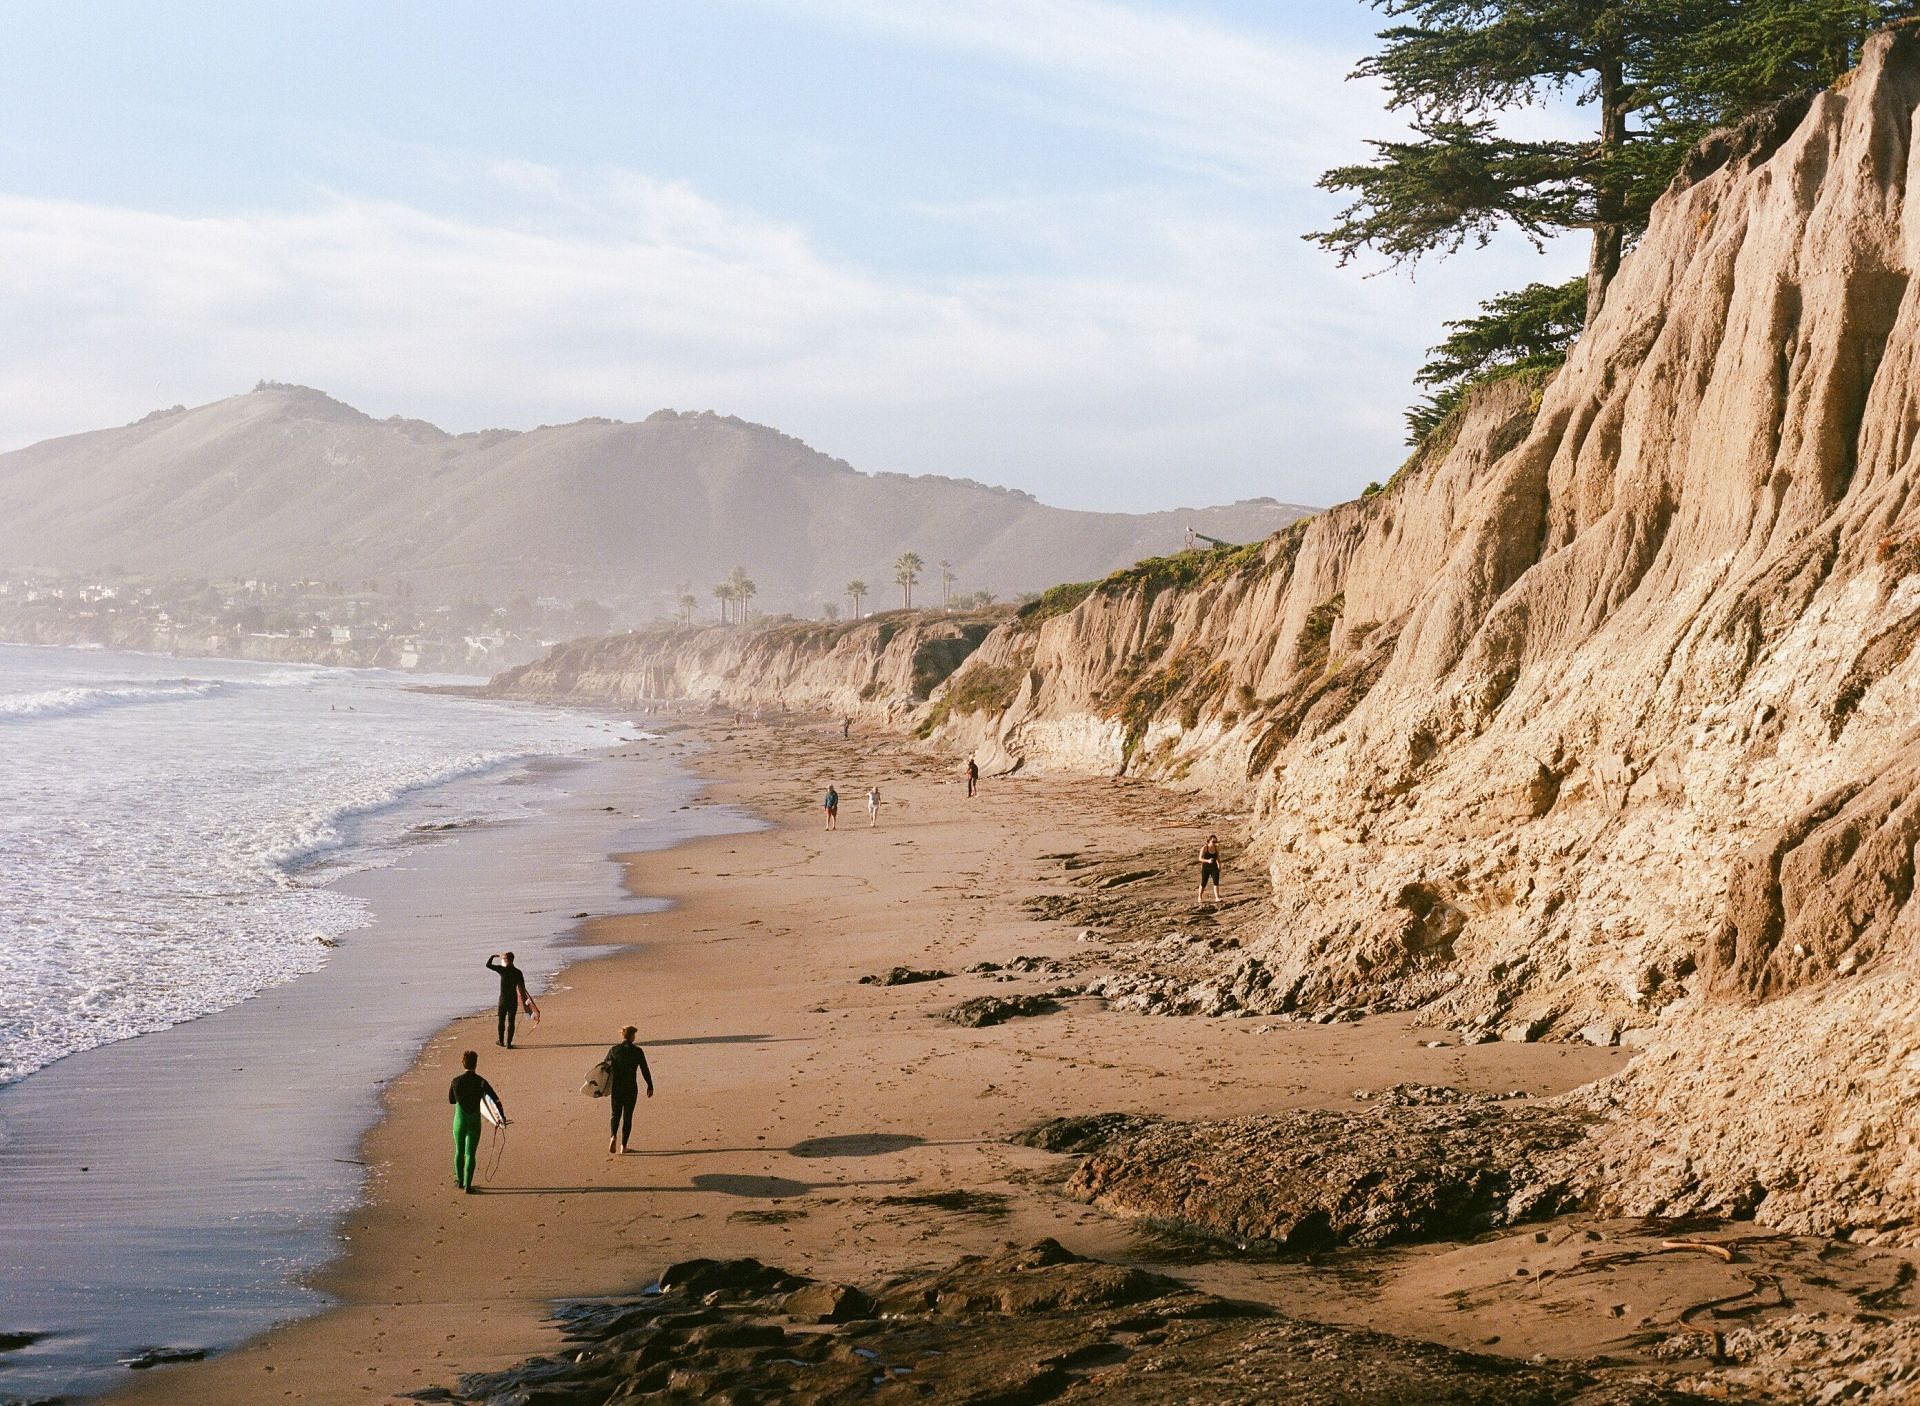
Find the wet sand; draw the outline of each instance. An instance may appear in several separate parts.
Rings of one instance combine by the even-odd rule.
[[[322,969],[204,1018],[81,1053],[0,1090],[0,1221],[0,1330],[46,1334],[28,1348],[0,1353],[0,1400],[104,1390],[129,1378],[120,1361],[152,1346],[202,1350],[231,1346],[286,1318],[325,1306],[324,1295],[299,1281],[338,1253],[337,1222],[358,1200],[364,1175],[355,1146],[378,1115],[380,1091],[446,1017],[485,999],[493,979],[480,965],[487,951],[514,947],[536,988],[577,949],[567,939],[578,911],[638,911],[607,848],[668,843],[730,823],[715,807],[692,808],[694,783],[666,757],[668,744],[640,744],[609,757],[534,760],[514,775],[540,807],[528,820],[465,826],[474,805],[457,784],[418,803],[416,831],[387,850],[392,865],[340,877],[333,886],[366,902],[369,922],[345,935]]]
[[[764,832],[710,838],[628,860],[629,889],[673,900],[670,910],[589,920],[583,936],[611,953],[567,968],[542,1003],[545,1021],[513,1052],[495,1049],[490,1015],[444,1028],[383,1095],[384,1117],[363,1141],[370,1199],[349,1221],[344,1253],[314,1281],[340,1305],[211,1361],[148,1372],[114,1399],[147,1402],[383,1401],[559,1346],[549,1315],[555,1299],[639,1290],[672,1260],[748,1254],[795,1271],[856,1282],[1050,1234],[1078,1252],[1153,1261],[1134,1226],[1062,1198],[1050,1187],[1061,1160],[1003,1140],[1045,1117],[1116,1109],[1196,1118],[1350,1102],[1353,1090],[1413,1080],[1485,1091],[1558,1092],[1619,1068],[1621,1052],[1551,1044],[1433,1048],[1405,1016],[1325,1027],[1255,1019],[1140,1016],[1070,997],[1061,1012],[984,1029],[957,1028],[937,1015],[969,996],[1047,989],[1058,977],[1003,983],[963,968],[1029,954],[1073,958],[1079,930],[1031,917],[1022,900],[1072,890],[1050,853],[1125,854],[1231,820],[1145,787],[1089,780],[990,777],[970,802],[956,773],[889,740],[841,742],[834,724],[785,721],[721,735],[697,762],[717,800],[773,822]],[[481,1193],[463,1197],[453,1187],[446,1086],[467,1047],[507,1102],[512,1126],[481,1143]],[[659,1092],[641,1105],[629,1155],[607,1155],[606,1104],[580,1095],[581,1081],[627,1021],[640,1026]],[[1350,1276],[1335,1293],[1299,1266],[1193,1263],[1173,1271],[1217,1291],[1359,1311],[1383,1292]],[[1427,1322],[1451,1281],[1496,1269],[1445,1263],[1422,1291],[1396,1281],[1390,1316],[1403,1332]],[[900,964],[964,974],[888,989],[858,979]],[[1156,878],[1171,922],[1192,901],[1185,867]],[[980,1194],[969,1212],[915,1204],[911,1197],[959,1188]],[[831,778],[844,798],[839,832],[824,832],[817,801]],[[885,792],[879,827],[868,829],[860,796],[876,780]],[[1260,876],[1228,872],[1229,897],[1259,890]],[[1510,1326],[1506,1351],[1555,1332]],[[1477,1342],[1490,1334],[1479,1318],[1460,1329]],[[1510,1256],[1535,1245],[1530,1234],[1511,1237]]]

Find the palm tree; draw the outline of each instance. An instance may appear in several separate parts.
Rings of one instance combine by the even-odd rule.
[[[938,567],[943,596],[943,606],[950,606],[952,598],[951,587],[957,578],[950,561],[943,559],[938,563]]]
[[[746,574],[742,566],[736,565],[728,575],[726,582],[737,605],[736,618],[741,623],[746,623],[748,603],[757,592],[757,586]]]
[[[901,586],[903,594],[903,609],[911,609],[912,586],[918,581],[920,572],[924,564],[918,554],[912,551],[907,551],[897,558],[895,564],[895,581]]]
[[[682,624],[689,623],[693,612],[698,607],[698,599],[683,585],[677,599]]]
[[[870,589],[863,579],[855,579],[848,582],[844,589],[845,593],[850,599],[852,615],[855,620],[862,619],[861,604]]]
[[[722,623],[726,624],[729,620],[729,604],[735,597],[734,587],[727,581],[723,581],[712,587],[712,594],[719,600],[721,609]]]

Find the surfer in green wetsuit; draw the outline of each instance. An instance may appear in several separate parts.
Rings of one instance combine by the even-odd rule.
[[[504,1115],[504,1103],[486,1079],[477,1073],[478,1052],[468,1049],[461,1057],[464,1072],[451,1081],[448,1102],[454,1106],[453,1124],[456,1182],[460,1190],[470,1194],[482,1122],[481,1101],[490,1096]]]

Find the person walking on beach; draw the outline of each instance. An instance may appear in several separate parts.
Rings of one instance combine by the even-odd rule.
[[[970,757],[967,762],[966,771],[967,797],[971,798],[975,796],[979,775],[979,770],[977,762],[974,758]]]
[[[638,1080],[644,1077],[648,1099],[654,1096],[654,1085],[644,1051],[635,1042],[638,1028],[628,1024],[621,1031],[621,1042],[610,1048],[604,1062],[609,1072],[610,1120],[609,1155],[626,1153],[638,1096]]]
[[[849,716],[843,719],[842,732],[843,740],[850,739],[850,735],[852,718]]]
[[[514,954],[510,951],[503,954],[491,954],[485,966],[499,975],[500,985],[497,1013],[497,1045],[513,1048],[517,1015],[523,1006],[527,1013],[537,1015],[537,1007],[527,990],[523,972],[514,965]]]
[[[837,830],[837,812],[839,800],[837,789],[831,783],[824,797],[823,804],[826,819],[825,828],[829,830]]]
[[[468,1049],[461,1056],[463,1072],[451,1081],[448,1100],[454,1106],[453,1125],[456,1183],[461,1192],[471,1193],[482,1121],[481,1104],[483,1098],[492,1097],[504,1117],[504,1103],[486,1079],[477,1073],[478,1052]]]
[[[877,824],[877,814],[880,803],[880,790],[876,784],[867,791],[867,811],[869,818],[869,827],[874,828]]]
[[[1220,882],[1220,846],[1217,834],[1209,834],[1199,853],[1200,873],[1199,890],[1196,899],[1196,905],[1204,902],[1208,886],[1212,887],[1216,904],[1221,901]]]

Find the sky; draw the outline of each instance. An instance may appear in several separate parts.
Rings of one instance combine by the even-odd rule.
[[[545,6],[487,0],[195,0],[7,0],[0,26],[0,450],[239,393],[263,379],[311,384],[374,415],[420,417],[455,431],[706,408],[772,425],[864,470],[948,474],[1021,488],[1059,506],[1138,511],[1265,497],[1321,506],[1353,496],[1405,458],[1403,411],[1425,349],[1491,293],[1583,266],[1564,242],[1542,255],[1515,238],[1407,273],[1348,266],[1301,239],[1339,209],[1315,179],[1398,129],[1372,85],[1347,79],[1382,18],[1357,0],[588,0]]]

